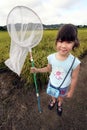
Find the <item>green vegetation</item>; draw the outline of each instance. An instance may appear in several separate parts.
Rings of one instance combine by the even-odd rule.
[[[1,30],[0,35],[0,68],[3,67],[4,67],[4,62],[9,56],[10,42],[10,38],[7,32],[2,32]]]
[[[33,52],[33,57],[35,64],[36,67],[44,67],[47,63],[47,57],[50,53],[55,52],[55,40],[57,32],[57,30],[44,30],[44,34],[42,39],[40,43],[35,47],[34,47],[32,51],[33,51],[32,54]],[[0,32],[0,68],[2,68],[6,67],[4,63],[4,61],[8,58],[9,58],[10,42],[11,40],[7,32]],[[83,28],[85,29],[79,29],[78,32],[80,43],[80,45],[79,49],[76,49],[75,52],[72,52],[74,55],[80,58],[86,51],[87,53],[87,29]],[[29,57],[29,55],[28,55],[25,62],[22,70],[21,77],[24,79],[26,79],[26,83],[28,84],[32,84],[33,82],[32,74],[30,74],[30,70],[31,64]],[[47,82],[48,77],[48,73],[43,73],[45,74],[37,74],[37,78],[40,84],[40,82],[43,84]]]

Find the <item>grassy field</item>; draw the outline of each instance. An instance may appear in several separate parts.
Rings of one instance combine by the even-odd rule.
[[[57,30],[44,30],[43,38],[42,39],[40,43],[34,48],[33,49],[33,56],[36,68],[37,67],[42,67],[46,65],[47,63],[47,58],[46,58],[50,53],[55,52],[55,40],[57,32]],[[0,68],[6,67],[4,63],[5,60],[9,58],[10,44],[11,39],[10,38],[8,33],[6,32],[0,32]],[[75,56],[79,57],[85,53],[86,51],[87,53],[87,29],[78,29],[78,34],[80,42],[80,45],[79,49],[74,52],[72,52]],[[33,82],[33,79],[30,73],[30,69],[31,65],[29,58],[29,55],[28,55],[25,62],[22,70],[21,77],[22,77],[27,80],[28,85],[29,84]],[[44,83],[46,82],[48,74],[46,73],[44,74],[38,74],[37,77],[39,80],[40,81]]]

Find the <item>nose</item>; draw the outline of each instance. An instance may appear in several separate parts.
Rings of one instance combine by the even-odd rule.
[[[61,45],[64,49],[66,46],[66,42],[62,42],[62,45]]]

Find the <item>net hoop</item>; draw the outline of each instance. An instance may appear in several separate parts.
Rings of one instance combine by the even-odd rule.
[[[7,20],[6,23],[7,23],[7,29],[10,36],[11,38],[15,43],[18,44],[19,46],[21,46],[21,47],[29,47],[29,48],[32,48],[35,47],[36,45],[39,44],[40,41],[41,41],[43,35],[43,26],[40,17],[36,14],[36,12],[34,12],[33,10],[25,6],[17,6],[13,8],[9,13],[7,17]],[[31,32],[30,33],[29,36],[27,36],[27,34],[25,34],[26,36],[24,36],[25,37],[24,39],[22,38],[22,34],[20,35],[21,38],[19,39],[19,37],[17,33],[17,30],[16,31],[17,27],[16,27],[16,24],[18,24],[17,22],[14,21],[20,20],[18,22],[20,21],[21,22],[21,20],[24,20],[22,22],[24,22],[25,21],[25,23],[23,23],[20,25],[22,29],[19,29],[20,30],[20,32],[23,32],[24,24],[26,24],[27,27],[25,27],[24,31],[26,31],[25,29],[29,26],[29,27],[31,27]],[[25,14],[26,16],[24,16],[23,10],[28,13],[27,14]],[[32,24],[32,19],[34,20],[34,22],[37,22],[35,23],[36,25],[33,25],[34,23]],[[28,17],[30,12],[30,17],[32,17],[32,19],[30,20]],[[25,18],[27,17],[27,20]],[[29,23],[28,23],[28,20],[29,20]],[[31,25],[33,26],[31,27]],[[27,31],[27,33],[29,32]],[[28,39],[28,37],[30,38]],[[22,13],[19,12],[22,12]],[[17,14],[17,13],[19,13]],[[18,14],[20,14],[18,15]],[[15,19],[17,19],[15,20]],[[27,25],[28,24],[28,26]],[[12,32],[12,31],[14,31]],[[35,32],[35,31],[37,31]],[[27,38],[26,37],[27,36]],[[23,13],[23,14],[22,13]],[[16,15],[15,14],[16,14]],[[33,17],[32,16],[33,16]],[[30,24],[30,25],[29,25]],[[35,27],[34,27],[35,26]],[[34,40],[33,39],[34,39]],[[36,40],[35,40],[36,39]]]

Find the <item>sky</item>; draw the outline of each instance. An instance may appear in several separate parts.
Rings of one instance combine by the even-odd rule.
[[[0,26],[2,26],[6,25],[6,23],[7,17],[9,13],[14,7],[19,6],[25,6],[33,10],[40,18],[43,24],[49,25],[52,24],[70,23],[77,25],[87,25],[87,0],[1,0],[0,3]]]

